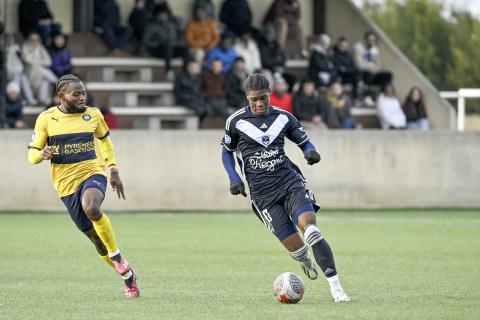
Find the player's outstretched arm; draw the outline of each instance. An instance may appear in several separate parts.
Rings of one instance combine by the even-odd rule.
[[[226,148],[222,148],[222,161],[225,169],[228,174],[230,182],[230,191],[232,195],[236,195],[241,194],[245,197],[247,197],[245,190],[245,186],[241,178],[238,174],[235,169],[235,161],[234,157],[233,152],[228,151]]]
[[[318,163],[321,159],[320,155],[316,150],[314,145],[309,141],[307,141],[303,146],[302,144],[301,148],[304,153],[304,156],[307,161],[308,164],[311,165]]]

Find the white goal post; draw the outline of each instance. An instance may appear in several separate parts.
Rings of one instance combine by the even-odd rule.
[[[465,98],[480,98],[480,89],[468,88],[462,88],[457,91],[446,91],[440,92],[440,97],[447,99],[457,99],[457,131],[465,131]]]

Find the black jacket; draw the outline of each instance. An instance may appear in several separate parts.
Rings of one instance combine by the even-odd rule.
[[[294,96],[293,112],[295,116],[298,120],[303,121],[311,121],[314,116],[320,115],[322,119],[327,124],[329,120],[329,106],[327,102],[318,97],[314,96],[307,96],[301,93]]]
[[[5,103],[5,121],[9,127],[10,128],[14,128],[15,126],[15,122],[22,119],[23,117],[23,105],[20,98],[19,97],[16,101],[12,101],[7,97],[6,96]]]
[[[224,24],[237,35],[241,35],[247,33],[251,31],[252,16],[250,8],[248,2],[245,0],[225,0],[221,8],[220,17],[220,21]]]
[[[94,5],[94,26],[97,27],[102,28],[102,26],[108,26],[115,27],[121,25],[120,11],[119,7],[115,0],[95,0]]]
[[[337,49],[335,46],[334,50],[333,59],[333,63],[335,67],[335,68],[339,74],[346,73],[348,73],[353,74],[357,72],[357,69],[352,55],[348,52],[342,52]]]
[[[263,67],[270,70],[273,72],[277,71],[275,69],[280,67],[284,67],[286,60],[286,56],[284,50],[280,47],[276,41],[269,43],[266,39],[261,39],[259,43],[259,48],[262,64]]]
[[[225,85],[225,95],[228,106],[232,108],[239,108],[244,107],[247,103],[246,97],[243,85],[243,80],[236,75],[232,69],[226,76]]]
[[[330,83],[324,83],[319,77],[319,72],[325,72],[330,74],[332,79],[334,75],[334,66],[332,62],[330,57],[317,50],[313,50],[310,57],[309,64],[308,72],[310,79],[314,82],[316,86],[324,85],[328,85]]]
[[[27,37],[30,32],[36,31],[39,20],[48,18],[53,20],[53,16],[45,0],[36,0],[38,1],[30,0],[21,0],[18,7],[19,19],[19,29],[23,36]]]

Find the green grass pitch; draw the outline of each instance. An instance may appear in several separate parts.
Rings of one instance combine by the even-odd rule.
[[[122,294],[122,281],[98,258],[92,245],[74,226],[67,214],[0,214],[0,271],[0,319],[277,319],[480,319],[480,212],[472,210],[378,210],[372,211],[322,211],[318,217],[318,224],[333,249],[343,285],[353,302],[346,304],[333,304],[326,281],[320,277],[315,281],[308,280],[295,262],[253,214],[231,213],[114,213],[110,214],[121,250],[138,273],[141,296],[138,300],[126,300]],[[292,271],[301,276],[307,286],[304,298],[298,305],[283,305],[273,300],[272,285],[275,277],[283,271]]]

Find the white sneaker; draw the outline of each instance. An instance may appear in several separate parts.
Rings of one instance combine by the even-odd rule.
[[[303,262],[300,263],[303,271],[309,279],[313,280],[317,279],[318,275],[318,273],[315,265],[310,259],[309,263]]]
[[[344,289],[340,290],[336,289],[338,290],[331,290],[331,294],[334,299],[335,304],[336,303],[341,302],[347,302],[351,301],[349,297],[347,295],[343,290]]]

